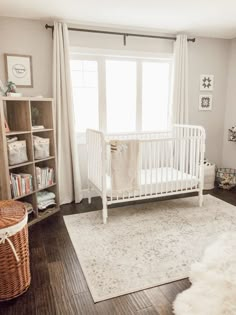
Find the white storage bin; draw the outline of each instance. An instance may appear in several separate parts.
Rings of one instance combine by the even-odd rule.
[[[46,138],[42,138],[37,136],[34,136],[33,140],[34,146],[34,158],[37,159],[42,159],[46,158],[50,156],[50,139]]]
[[[19,141],[10,142],[7,144],[8,148],[8,157],[9,165],[13,165],[23,163],[28,161],[26,146],[26,140],[23,140]]]
[[[207,162],[204,166],[204,190],[208,190],[213,189],[215,185],[214,186],[215,180],[215,165],[212,165],[208,163]]]

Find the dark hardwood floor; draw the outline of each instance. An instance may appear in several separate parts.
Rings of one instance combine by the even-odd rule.
[[[78,260],[63,221],[63,215],[92,211],[101,209],[101,202],[99,198],[94,198],[92,204],[88,206],[87,199],[80,204],[71,204],[62,207],[60,212],[37,224],[31,227],[29,232],[30,242],[30,250],[32,281],[29,290],[22,296],[12,301],[0,303],[0,315],[47,315],[61,314],[65,315],[69,314],[98,315],[127,315],[131,314],[144,315],[168,315],[172,314],[172,304],[177,294],[189,287],[190,283],[187,279],[178,281],[108,300],[94,304],[89,291]],[[236,190],[228,191],[221,190],[216,188],[211,194],[232,204],[236,205]]]

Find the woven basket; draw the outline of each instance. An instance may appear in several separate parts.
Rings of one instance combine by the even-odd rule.
[[[23,203],[14,201],[0,201],[0,301],[4,301],[12,299],[24,293],[29,287],[31,279],[30,273],[29,258],[28,236],[27,217],[27,212]]]
[[[228,190],[236,186],[236,169],[226,168],[218,168],[216,172],[216,181],[219,187]]]

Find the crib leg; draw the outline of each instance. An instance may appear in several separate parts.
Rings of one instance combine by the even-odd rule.
[[[203,192],[204,191],[200,190],[199,195],[199,207],[202,207],[203,203]]]
[[[103,223],[106,224],[107,223],[108,213],[106,199],[104,200],[103,198],[103,208],[102,212],[103,218]]]
[[[91,204],[91,186],[89,182],[88,183],[88,203]]]

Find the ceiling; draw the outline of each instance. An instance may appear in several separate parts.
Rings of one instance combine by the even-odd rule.
[[[190,35],[207,37],[232,38],[236,37],[236,0],[82,0],[10,0],[0,0],[0,16],[16,17],[47,20],[62,19],[71,22],[77,22],[80,24],[124,28],[136,30],[142,30],[171,33],[185,32]]]

